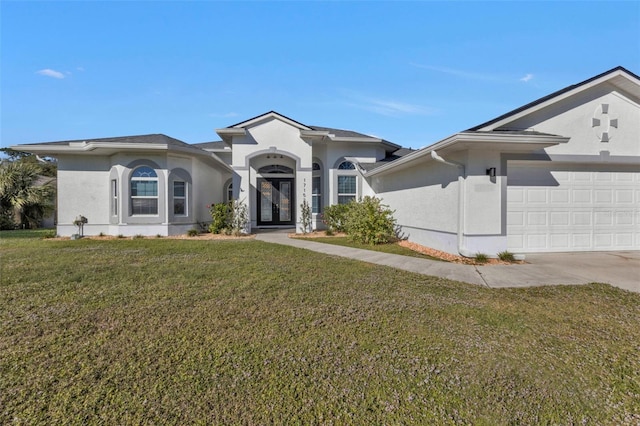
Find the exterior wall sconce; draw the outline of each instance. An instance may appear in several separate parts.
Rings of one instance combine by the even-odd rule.
[[[496,169],[495,167],[491,167],[491,168],[486,169],[486,175],[490,176],[491,178],[495,178],[496,176]]]

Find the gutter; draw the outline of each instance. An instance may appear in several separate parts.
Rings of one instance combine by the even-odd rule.
[[[464,247],[464,217],[465,183],[466,172],[463,164],[446,160],[439,156],[435,150],[430,151],[431,159],[446,165],[458,168],[459,172],[458,177],[458,216],[457,239],[457,245],[458,253],[464,257],[470,258],[475,255],[465,248]]]

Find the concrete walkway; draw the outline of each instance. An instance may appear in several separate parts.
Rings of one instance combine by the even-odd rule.
[[[300,239],[294,239],[287,237],[291,230],[262,230],[257,234],[256,239],[267,242],[297,247],[326,254],[350,258],[375,264],[384,265],[412,272],[485,286],[492,288],[523,287],[542,285],[571,284],[575,285],[596,282],[608,283],[619,288],[640,293],[640,251],[613,252],[562,253],[526,255],[526,264],[479,266],[467,265],[443,262],[321,243]]]

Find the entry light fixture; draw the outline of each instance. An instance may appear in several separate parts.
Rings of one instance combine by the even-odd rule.
[[[491,168],[486,169],[486,175],[490,176],[491,178],[495,178],[496,174],[496,169],[495,167],[491,167]]]

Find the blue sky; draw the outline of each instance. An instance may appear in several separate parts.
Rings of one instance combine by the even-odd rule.
[[[163,133],[189,143],[218,140],[215,130],[273,110],[305,124],[347,129],[378,136],[407,147],[422,147],[493,118],[546,95],[620,65],[640,74],[640,1],[614,2],[364,2],[177,2],[161,1],[61,2],[5,1],[0,2],[1,24],[1,147],[25,143],[156,133]]]

